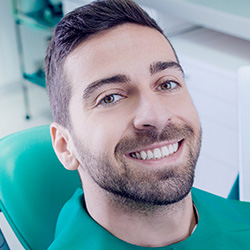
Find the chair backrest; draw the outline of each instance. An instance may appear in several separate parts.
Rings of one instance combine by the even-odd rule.
[[[77,171],[68,171],[61,165],[54,152],[51,141],[49,131],[49,126],[43,126],[26,130],[8,136],[0,140],[0,208],[2,211],[17,237],[25,249],[46,249],[53,239],[57,217],[63,205],[71,196],[77,187],[81,185]]]
[[[249,145],[250,135],[250,112],[249,114],[250,106],[250,100],[249,96],[250,90],[250,65],[248,66],[243,66],[238,69],[237,76],[238,80],[237,84],[238,100],[238,112],[239,116],[238,117],[239,121],[238,125],[239,133],[239,156],[240,162],[239,166],[240,180],[240,200],[245,201],[250,201],[250,149]]]

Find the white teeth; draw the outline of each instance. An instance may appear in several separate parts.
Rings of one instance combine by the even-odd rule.
[[[155,148],[157,149],[154,149],[154,158],[157,159],[161,159],[162,158],[162,154],[160,149],[159,148]]]
[[[155,148],[153,151],[153,153],[151,150],[143,151],[139,152],[131,153],[131,157],[136,159],[143,160],[160,159],[165,158],[163,157],[167,157],[170,155],[174,153],[178,150],[178,143],[174,143],[167,146],[164,146],[160,148]]]
[[[162,146],[162,153],[163,157],[167,157],[169,155],[169,151],[167,147],[168,146],[164,146],[163,148]]]
[[[173,144],[174,150],[175,153],[178,149],[178,143],[174,143],[176,144]]]
[[[140,153],[136,152],[136,157],[137,159],[141,159]]]
[[[174,151],[174,149],[173,145],[169,145],[169,152],[171,155]]]
[[[153,151],[148,150],[147,153],[147,159],[149,160],[154,158],[154,156],[152,152]]]
[[[147,153],[145,151],[141,151],[140,154],[141,158],[144,160],[148,159],[147,158]]]

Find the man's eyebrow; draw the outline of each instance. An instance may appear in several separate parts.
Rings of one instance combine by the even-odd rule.
[[[172,61],[162,62],[164,61],[157,61],[159,62],[155,62],[150,65],[150,71],[151,75],[153,75],[159,72],[169,68],[175,68],[181,71],[184,76],[184,72],[180,64],[176,62]]]
[[[117,83],[127,83],[131,80],[130,79],[128,76],[121,74],[117,74],[119,75],[116,75],[109,77],[97,80],[89,84],[85,89],[83,95],[82,99],[88,99],[91,94],[97,89],[105,85],[107,85]]]

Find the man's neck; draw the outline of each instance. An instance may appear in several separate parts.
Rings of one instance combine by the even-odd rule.
[[[111,199],[109,194],[108,196],[106,192],[100,189],[93,192],[88,192],[86,189],[85,197],[87,208],[90,215],[96,222],[118,238],[132,244],[147,247],[158,247],[170,245],[184,240],[190,236],[196,224],[196,222],[191,195],[191,192],[182,200],[173,204],[164,206],[147,206],[143,208],[141,204],[141,210],[135,209],[131,206],[124,206],[124,204],[118,203],[116,199]]]

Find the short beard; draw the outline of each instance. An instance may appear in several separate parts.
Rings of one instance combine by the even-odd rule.
[[[120,141],[115,148],[114,154],[116,161],[111,161],[109,156],[105,154],[101,156],[96,156],[73,135],[76,148],[78,149],[79,161],[92,179],[99,187],[106,191],[107,195],[115,201],[134,209],[143,207],[169,205],[178,202],[186,197],[193,186],[195,167],[199,156],[201,144],[201,128],[198,129],[196,136],[193,129],[186,125],[180,125],[168,124],[161,133],[155,130],[138,132],[132,137],[127,137]],[[124,154],[135,150],[139,147],[144,147],[156,142],[178,140],[184,138],[189,150],[184,164],[169,166],[160,170],[144,171],[140,170],[128,163]]]

